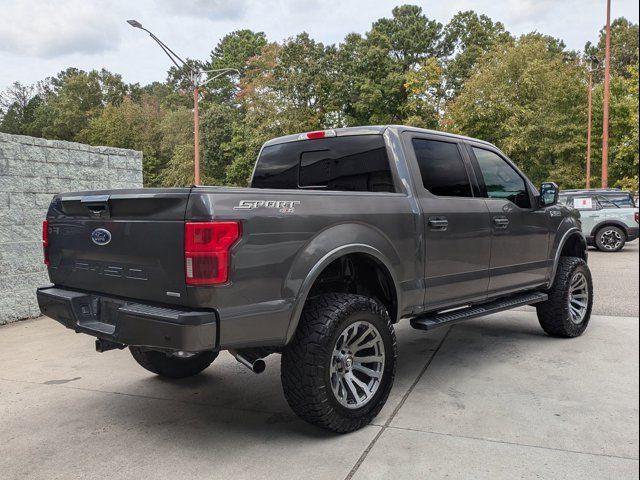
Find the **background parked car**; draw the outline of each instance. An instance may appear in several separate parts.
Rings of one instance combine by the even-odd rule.
[[[605,198],[619,207],[638,207],[634,194],[628,191],[622,190],[618,188],[612,188],[610,189],[574,189],[564,190],[560,193],[569,197],[573,197],[581,195],[584,196],[597,195]]]
[[[581,211],[582,231],[586,238],[589,245],[596,246],[600,251],[613,252],[621,250],[626,243],[637,239],[639,234],[639,214],[630,192],[614,189],[608,189],[594,190],[567,190],[560,193],[559,202]]]

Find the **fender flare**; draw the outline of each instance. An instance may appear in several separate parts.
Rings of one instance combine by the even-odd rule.
[[[578,237],[583,248],[586,261],[588,255],[587,252],[587,244],[586,239],[584,235],[581,230],[576,227],[571,227],[564,233],[555,251],[553,265],[551,275],[549,280],[545,288],[551,288],[555,278],[558,264],[560,259],[560,255],[565,245],[569,238],[575,235]]]
[[[398,281],[393,268],[384,254],[377,249],[369,245],[355,243],[340,246],[331,250],[322,257],[311,269],[304,280],[294,301],[291,317],[287,330],[284,343],[288,344],[293,337],[299,323],[300,318],[309,293],[316,280],[326,267],[335,260],[343,256],[354,253],[360,253],[369,255],[374,258],[384,266],[392,280],[396,295],[396,319],[399,312],[400,306],[400,298],[401,294]]]
[[[591,232],[591,237],[595,237],[598,231],[602,228],[606,226],[613,226],[617,227],[621,229],[625,235],[625,237],[628,237],[628,228],[630,227],[623,222],[615,219],[609,220],[604,220],[600,222],[594,226]]]

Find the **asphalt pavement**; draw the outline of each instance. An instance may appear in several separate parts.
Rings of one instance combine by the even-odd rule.
[[[162,380],[139,367],[125,350],[96,354],[91,337],[76,335],[46,317],[0,327],[0,477],[4,479],[120,479],[143,478],[200,479],[385,479],[446,478],[450,479],[577,478],[638,478],[638,332],[638,241],[616,255],[590,251],[590,264],[594,275],[596,299],[591,325],[583,336],[572,340],[552,339],[543,333],[532,310],[511,311],[430,332],[412,330],[406,321],[397,327],[399,354],[398,375],[388,403],[372,425],[349,435],[333,435],[301,422],[287,407],[279,381],[279,356],[268,357],[266,373],[255,376],[225,352],[200,376],[179,381]]]

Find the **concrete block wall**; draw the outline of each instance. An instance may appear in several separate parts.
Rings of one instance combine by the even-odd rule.
[[[37,287],[49,283],[43,261],[41,238],[41,224],[45,217],[49,203],[54,194],[62,192],[114,188],[142,187],[142,152],[108,147],[97,147],[76,143],[0,133],[0,324],[40,315],[34,291]]]

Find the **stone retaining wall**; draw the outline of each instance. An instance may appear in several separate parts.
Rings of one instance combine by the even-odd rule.
[[[41,240],[41,225],[53,195],[60,192],[117,188],[142,187],[142,152],[108,147],[97,147],[76,143],[0,133],[0,324],[40,315],[35,296],[35,288],[49,282],[43,263]]]

